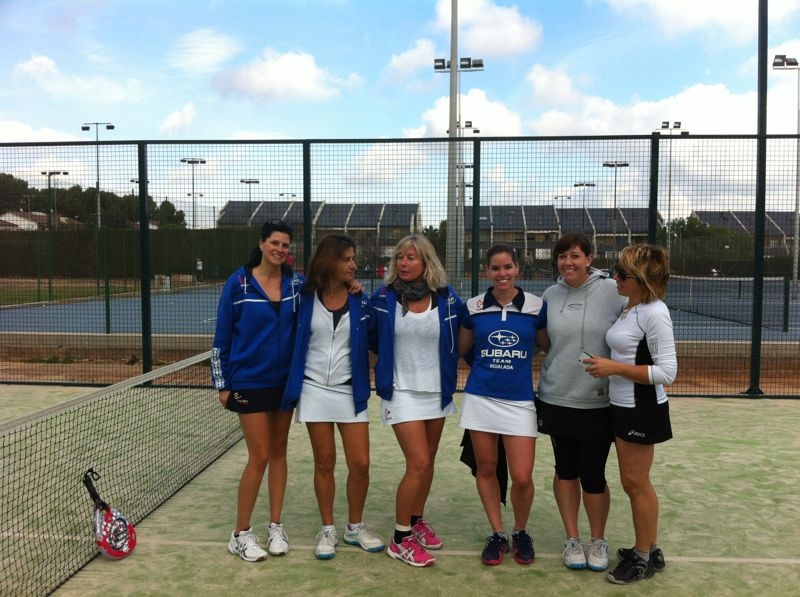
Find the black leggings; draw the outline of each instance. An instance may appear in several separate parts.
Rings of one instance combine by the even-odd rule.
[[[595,494],[604,493],[607,483],[605,475],[605,469],[611,445],[610,441],[596,441],[550,436],[555,458],[555,472],[561,480],[570,480],[579,479],[582,488],[586,493]]]

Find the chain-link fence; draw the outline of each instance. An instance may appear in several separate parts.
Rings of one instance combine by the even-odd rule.
[[[550,250],[561,232],[582,230],[595,243],[598,267],[610,267],[623,246],[637,242],[659,242],[670,249],[673,275],[668,292],[679,350],[680,370],[672,395],[800,395],[800,313],[797,282],[798,137],[773,135],[768,139],[766,204],[756,209],[756,139],[752,136],[653,136],[630,137],[478,138],[456,142],[453,152],[448,139],[315,141],[42,143],[0,145],[0,382],[109,384],[205,350],[210,346],[219,292],[226,277],[245,260],[265,219],[281,218],[295,225],[293,257],[300,271],[316,240],[331,231],[349,233],[358,243],[359,278],[369,291],[376,287],[397,240],[412,231],[427,234],[441,254],[454,287],[466,298],[484,288],[480,257],[493,242],[510,242],[522,255],[522,285],[539,294],[554,281]]]

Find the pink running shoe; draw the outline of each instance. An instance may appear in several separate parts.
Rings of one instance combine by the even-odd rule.
[[[424,519],[420,518],[412,527],[412,531],[414,536],[424,548],[432,550],[437,550],[441,549],[443,544],[441,539],[436,533],[433,527]]]
[[[386,553],[392,558],[402,561],[413,567],[426,567],[430,566],[435,562],[435,558],[426,552],[417,539],[413,535],[404,538],[400,544],[395,543],[393,539],[389,541],[389,546]]]

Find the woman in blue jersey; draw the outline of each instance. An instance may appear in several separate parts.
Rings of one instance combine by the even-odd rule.
[[[229,552],[251,562],[264,560],[267,554],[259,545],[250,521],[265,471],[269,464],[268,481],[271,523],[267,527],[269,553],[276,556],[288,553],[289,547],[281,516],[287,480],[286,449],[293,411],[280,409],[289,368],[291,349],[294,343],[298,296],[304,279],[285,264],[292,239],[292,229],[286,222],[269,220],[262,227],[258,246],[254,249],[248,262],[227,279],[220,298],[211,361],[212,378],[223,406],[238,414],[248,452],[248,459],[239,483],[237,502],[236,524],[228,545]]]
[[[436,559],[426,551],[440,549],[443,542],[423,515],[433,479],[435,460],[446,417],[456,412],[453,402],[458,366],[458,332],[464,304],[446,281],[446,274],[430,241],[420,235],[409,235],[396,245],[384,284],[373,294],[372,301],[376,322],[371,346],[377,353],[375,371],[376,389],[381,398],[382,422],[391,425],[405,458],[406,468],[396,492],[396,527],[387,550],[388,556],[416,567],[431,566]]]
[[[467,355],[471,368],[465,389],[460,425],[469,431],[477,468],[476,479],[477,490],[492,529],[482,552],[482,563],[489,565],[499,565],[509,548],[509,541],[502,521],[500,487],[497,477],[498,439],[502,439],[508,461],[509,472],[512,483],[510,494],[514,515],[511,547],[515,561],[521,564],[530,564],[534,558],[533,540],[526,530],[535,490],[532,477],[537,432],[532,373],[532,361],[537,340],[543,337],[543,330],[546,324],[546,306],[542,299],[515,286],[520,266],[514,248],[506,244],[494,244],[487,252],[486,261],[488,276],[493,285],[488,291],[467,301],[468,317],[461,331],[460,352]]]
[[[621,252],[614,276],[619,294],[627,299],[627,304],[605,336],[611,351],[610,358],[595,357],[584,360],[587,370],[593,377],[608,377],[612,424],[622,486],[630,500],[635,537],[634,547],[618,549],[619,566],[607,575],[609,581],[618,584],[628,584],[652,577],[655,571],[664,570],[665,564],[663,553],[658,544],[658,498],[649,476],[654,457],[654,446],[672,438],[668,399],[663,386],[674,382],[677,372],[677,362],[672,323],[668,307],[663,301],[669,278],[669,256],[663,248],[655,245],[639,244],[626,247]]]
[[[345,528],[344,541],[371,552],[382,551],[385,543],[364,524],[362,516],[369,484],[370,453],[367,402],[371,392],[369,373],[369,350],[368,339],[370,316],[369,299],[362,293],[349,295],[348,288],[353,282],[356,269],[356,244],[349,236],[334,234],[322,238],[311,258],[306,271],[307,280],[300,296],[297,335],[285,394],[284,407],[293,409],[297,404],[297,420],[306,424],[314,456],[314,486],[323,526],[317,538],[316,557],[325,560],[335,557],[338,538],[334,521],[334,500],[336,489],[334,470],[336,458],[335,427],[339,430],[348,471],[347,492],[349,522]]]

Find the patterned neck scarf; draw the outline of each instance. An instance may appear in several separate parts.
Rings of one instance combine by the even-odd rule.
[[[431,294],[431,290],[424,279],[416,282],[405,282],[397,278],[392,285],[400,300],[402,308],[403,316],[408,312],[407,302],[422,299],[427,295]]]

